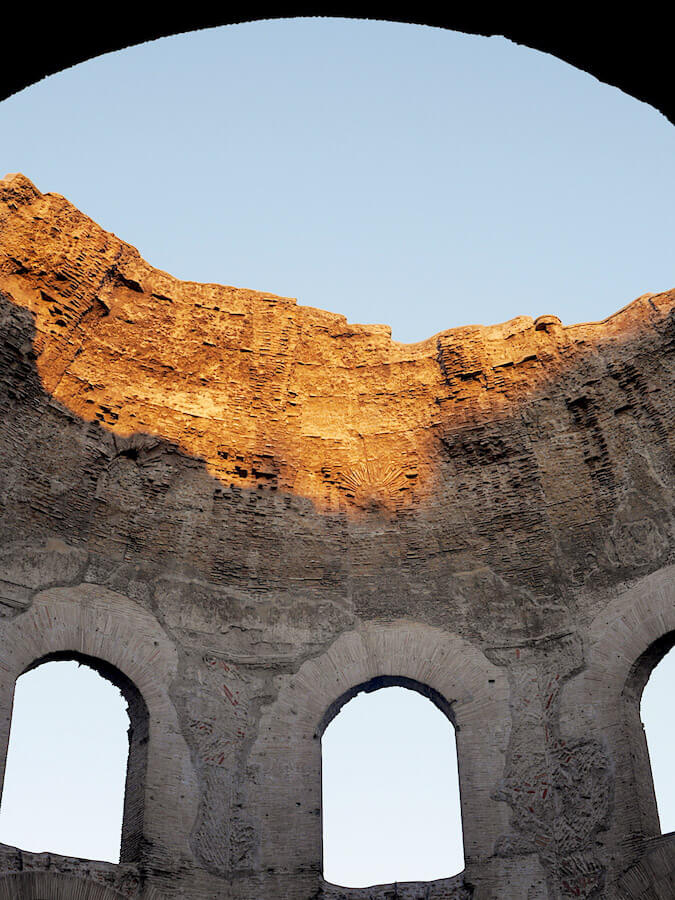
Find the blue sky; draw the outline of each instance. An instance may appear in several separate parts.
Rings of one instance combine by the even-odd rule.
[[[23,675],[17,681],[0,816],[0,841],[38,852],[45,850],[63,854],[110,861],[118,861],[128,749],[127,729],[130,725],[125,703],[119,690],[88,667],[72,662],[49,662]]]
[[[415,341],[459,324],[499,322],[520,314],[558,313],[565,323],[605,317],[642,293],[673,287],[672,238],[675,215],[675,130],[659,112],[555,58],[500,39],[471,36],[423,26],[339,19],[293,19],[228,26],[164,39],[92,60],[43,81],[0,104],[3,169],[23,171],[41,190],[62,193],[104,227],[136,246],[150,263],[184,279],[221,282],[296,297],[302,303],[343,313],[352,321],[389,322],[396,340]]]
[[[217,282],[297,297],[298,302],[345,314],[351,322],[388,322],[396,340],[415,341],[460,324],[500,322],[522,314],[556,313],[566,323],[604,318],[642,293],[675,287],[672,250],[675,219],[675,130],[658,111],[550,56],[498,38],[477,37],[421,26],[339,19],[296,19],[248,23],[168,38],[92,60],[47,79],[0,104],[0,174],[22,170],[41,190],[61,193],[106,229],[134,245],[150,263],[184,279]],[[658,711],[672,692],[675,664],[662,666],[663,687],[653,681],[643,710],[660,792],[664,830],[675,828],[675,797],[668,756],[657,764],[658,745],[672,746],[675,735]],[[389,875],[342,870],[327,858],[333,878],[347,884],[451,874],[462,849],[454,845],[445,872],[432,868],[438,861],[404,861],[397,848]],[[58,849],[49,838],[20,831],[5,800],[0,818],[0,838],[33,849]],[[384,731],[391,707],[389,692],[381,714],[369,709],[365,718]],[[330,751],[347,762],[356,732],[345,727],[340,751]],[[87,842],[70,850],[77,855],[113,858]],[[29,750],[17,748],[16,763],[30,781]],[[333,741],[350,711],[351,703],[326,734]],[[434,751],[448,759],[448,724]],[[39,686],[27,706],[38,719]],[[392,757],[389,763],[403,773],[408,762]],[[435,812],[416,814],[434,823]],[[389,755],[401,749],[390,739]],[[55,743],[49,757],[58,766]]]

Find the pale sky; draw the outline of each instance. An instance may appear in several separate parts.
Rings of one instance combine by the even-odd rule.
[[[127,730],[129,726],[126,703],[118,689],[90,668],[71,661],[48,662],[20,677],[17,682],[0,815],[0,841],[37,852],[46,851],[108,861],[118,861],[128,746]]]
[[[89,61],[43,81],[0,104],[0,175],[21,170],[42,190],[61,193],[106,229],[137,247],[147,261],[181,278],[224,283],[296,297],[299,302],[345,314],[352,322],[387,322],[397,340],[416,341],[453,326],[555,312],[566,323],[604,318],[642,293],[674,288],[675,130],[659,112],[552,57],[499,38],[482,38],[422,26],[334,19],[297,19],[248,23],[167,38]],[[431,772],[427,751],[445,766],[451,796],[456,772],[452,727],[429,702],[415,695],[419,710],[403,705],[407,691],[387,689],[380,712],[368,708],[381,694],[357,697],[326,732],[326,805],[334,809],[325,871],[342,884],[438,877],[461,869],[461,850],[451,815],[442,830],[435,811],[417,813],[415,823],[428,820],[445,842],[443,851],[428,836],[434,859],[406,858],[392,835],[386,838],[391,869],[380,868],[372,851],[373,871],[366,875],[349,844],[360,825],[385,834],[361,815],[368,783],[360,787],[359,810],[352,819],[343,811],[349,795],[337,762],[359,772],[348,745],[358,737],[367,743],[365,725],[384,734],[397,703],[396,723],[425,709],[438,732],[425,747],[405,748],[402,740],[388,737],[386,762],[400,778],[386,777],[378,802],[389,804],[416,782],[418,799],[432,793],[416,778]],[[95,786],[117,795],[117,809],[104,814],[99,835],[88,814],[55,799],[56,818],[48,812],[47,785],[29,803],[41,813],[26,823],[26,786],[51,762],[62,772],[56,737],[43,740],[30,729],[53,723],[63,739],[65,757],[75,758],[75,745],[104,724],[76,737],[69,711],[56,709],[58,696],[74,698],[69,675],[52,672],[41,685],[39,669],[21,679],[29,724],[13,726],[10,760],[17,786],[5,796],[0,814],[0,839],[26,847],[113,860],[120,844],[109,831],[119,805],[120,764],[90,749],[98,770],[77,762],[75,773],[90,800]],[[673,718],[660,713],[671,696],[675,667],[670,660],[658,670],[665,684],[650,683],[643,706],[664,830],[675,829],[675,790],[667,748],[661,764],[657,745],[673,747],[674,733],[651,738]],[[93,702],[98,713],[119,717],[119,691]],[[65,814],[86,826],[67,848]],[[36,831],[39,819],[55,822],[53,836]]]
[[[456,874],[464,869],[455,732],[447,717],[426,698],[412,690],[392,686],[372,693],[361,693],[346,704],[324,732],[322,742],[324,877],[329,881],[353,888],[394,881],[431,880]]]

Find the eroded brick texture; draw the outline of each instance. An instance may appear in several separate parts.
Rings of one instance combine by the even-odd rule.
[[[631,675],[641,655],[675,628],[673,567],[673,350],[675,346],[675,292],[645,294],[603,322],[563,327],[555,315],[452,329],[417,344],[394,343],[386,326],[350,324],[339,315],[297,305],[293,299],[224,286],[182,282],[149,266],[133,248],[98,226],[58,194],[44,194],[18,174],[0,182],[0,647],[2,749],[5,753],[14,680],[36,657],[75,649],[113,664],[136,685],[149,710],[143,834],[132,859],[113,866],[4,849],[0,855],[0,896],[36,897],[50,887],[58,897],[289,900],[423,900],[655,897],[674,879],[660,832]],[[415,679],[438,691],[452,707],[457,724],[467,867],[464,874],[438,882],[353,890],[326,885],[321,878],[319,723],[343,692],[380,675]]]

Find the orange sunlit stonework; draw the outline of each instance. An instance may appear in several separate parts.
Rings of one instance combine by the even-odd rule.
[[[465,440],[474,425],[514,415],[520,403],[540,396],[545,403],[547,385],[564,370],[585,365],[601,343],[625,338],[663,318],[673,304],[673,293],[643,296],[605,322],[563,327],[556,316],[519,317],[500,325],[455,328],[415,344],[392,342],[388,326],[351,324],[341,315],[297,305],[296,300],[234,287],[180,281],[146,263],[135,249],[98,226],[58,194],[41,194],[24,175],[10,175],[0,182],[0,290],[34,315],[36,364],[45,390],[74,414],[121,436],[152,435],[174,443],[181,451],[205,462],[209,473],[223,484],[290,493],[309,499],[321,510],[395,510],[421,503],[435,486],[444,441]]]

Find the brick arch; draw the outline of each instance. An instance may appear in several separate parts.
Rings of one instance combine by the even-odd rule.
[[[675,642],[675,566],[669,566],[640,580],[612,600],[592,621],[584,633],[585,668],[565,686],[561,701],[561,729],[564,734],[592,736],[603,743],[615,772],[613,805],[606,840],[609,846],[626,848],[627,857],[619,868],[624,869],[635,863],[641,852],[661,837],[648,750],[640,715],[640,703],[642,692],[652,670]]]
[[[321,738],[328,726],[348,702],[361,693],[371,693],[387,687],[400,687],[417,692],[432,702],[450,721],[456,730],[457,725],[452,703],[437,691],[424,683],[405,676],[384,675],[375,677],[351,688],[329,706],[318,725],[316,736]]]
[[[618,885],[617,900],[661,900],[675,896],[675,839],[673,835],[668,835],[655,841],[639,862],[628,870],[620,879]]]
[[[504,771],[505,754],[510,732],[509,689],[505,671],[492,664],[479,649],[458,636],[415,622],[401,621],[389,624],[368,624],[340,636],[323,655],[307,660],[295,674],[280,678],[278,698],[262,712],[258,736],[249,758],[249,766],[262,776],[248,785],[250,807],[270,810],[259,821],[248,824],[259,833],[259,857],[254,864],[263,868],[283,858],[289,867],[301,867],[320,876],[322,858],[321,809],[321,733],[331,714],[362,685],[415,684],[426,694],[434,693],[455,723],[467,876],[473,862],[491,856],[497,839],[508,827],[508,806],[493,797]],[[296,800],[304,794],[306,800],[301,807]]]
[[[74,876],[42,871],[23,873],[14,873],[0,877],[0,900],[119,900],[123,898],[129,899],[127,895],[95,881]]]
[[[145,781],[143,840],[152,844],[154,853],[171,858],[177,854],[190,855],[190,835],[197,811],[198,788],[187,745],[181,733],[176,712],[168,688],[177,675],[177,654],[158,622],[149,612],[123,595],[94,584],[81,584],[73,587],[51,589],[37,594],[28,610],[9,621],[0,622],[0,771],[4,771],[15,681],[20,674],[44,659],[79,655],[115,668],[135,686],[147,707],[148,742]]]

